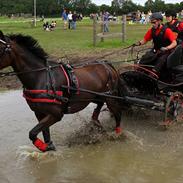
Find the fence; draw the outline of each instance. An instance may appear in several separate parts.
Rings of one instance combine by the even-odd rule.
[[[126,39],[126,15],[123,15],[121,21],[121,32],[112,33],[108,33],[104,32],[104,24],[102,20],[101,25],[101,29],[100,31],[102,32],[98,33],[97,32],[97,19],[95,15],[93,18],[93,46],[96,46],[97,41],[98,37],[102,43],[105,40],[103,39],[109,38],[113,38],[117,37],[121,38],[121,40],[123,43]]]

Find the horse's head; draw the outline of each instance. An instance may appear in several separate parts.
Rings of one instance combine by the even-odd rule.
[[[11,41],[8,37],[4,35],[2,31],[0,31],[0,69],[2,69],[6,67],[11,65],[12,61],[11,56],[11,45],[10,41]]]

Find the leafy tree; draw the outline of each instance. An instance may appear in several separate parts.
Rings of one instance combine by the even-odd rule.
[[[155,0],[153,10],[156,12],[160,12],[165,11],[165,5],[164,1],[160,0]]]
[[[146,12],[150,10],[155,12],[156,11],[164,11],[167,9],[173,9],[179,12],[181,11],[183,6],[183,2],[174,4],[168,3],[170,4],[165,4],[164,1],[160,0],[146,0],[146,2],[144,6],[134,4],[132,0],[113,0],[112,2],[112,6],[103,5],[99,6],[98,6],[91,2],[91,0],[36,0],[37,8],[37,14],[39,15],[52,16],[56,15],[60,15],[62,10],[65,8],[65,9],[73,11],[75,10],[80,13],[82,13],[85,15],[89,15],[90,13],[102,11],[107,11],[111,13],[115,12],[118,14],[126,13],[136,11],[138,10]],[[0,0],[0,15],[7,15],[25,13],[32,13],[33,15],[34,9],[34,0]]]

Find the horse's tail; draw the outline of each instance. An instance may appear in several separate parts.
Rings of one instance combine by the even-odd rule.
[[[118,92],[119,96],[123,97],[124,96],[128,95],[129,93],[129,91],[126,83],[123,77],[123,76],[124,75],[119,73],[118,84]]]
[[[117,80],[118,80],[114,87],[115,88],[118,90],[118,96],[122,96],[121,97],[126,95],[128,91],[127,88],[126,82],[124,80],[122,74],[121,75],[117,69],[116,71],[116,69],[112,64],[111,62],[106,62],[106,64],[110,66],[110,67],[116,75],[117,76]]]

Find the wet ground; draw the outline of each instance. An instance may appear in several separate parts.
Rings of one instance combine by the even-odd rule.
[[[43,153],[38,153],[34,148],[28,138],[28,132],[37,123],[33,113],[28,107],[20,90],[0,93],[0,183],[69,183],[149,183],[183,183],[183,126],[181,123],[174,125],[166,131],[161,131],[158,127],[158,123],[162,118],[162,114],[155,112],[146,111],[144,115],[141,110],[123,116],[122,121],[123,121],[125,138],[123,136],[117,139],[108,138],[115,124],[114,119],[110,117],[108,111],[102,111],[100,119],[107,133],[103,134],[93,126],[90,120],[94,105],[90,105],[84,110],[73,115],[66,115],[62,121],[52,126],[51,130],[52,138],[57,148],[57,152]]]

